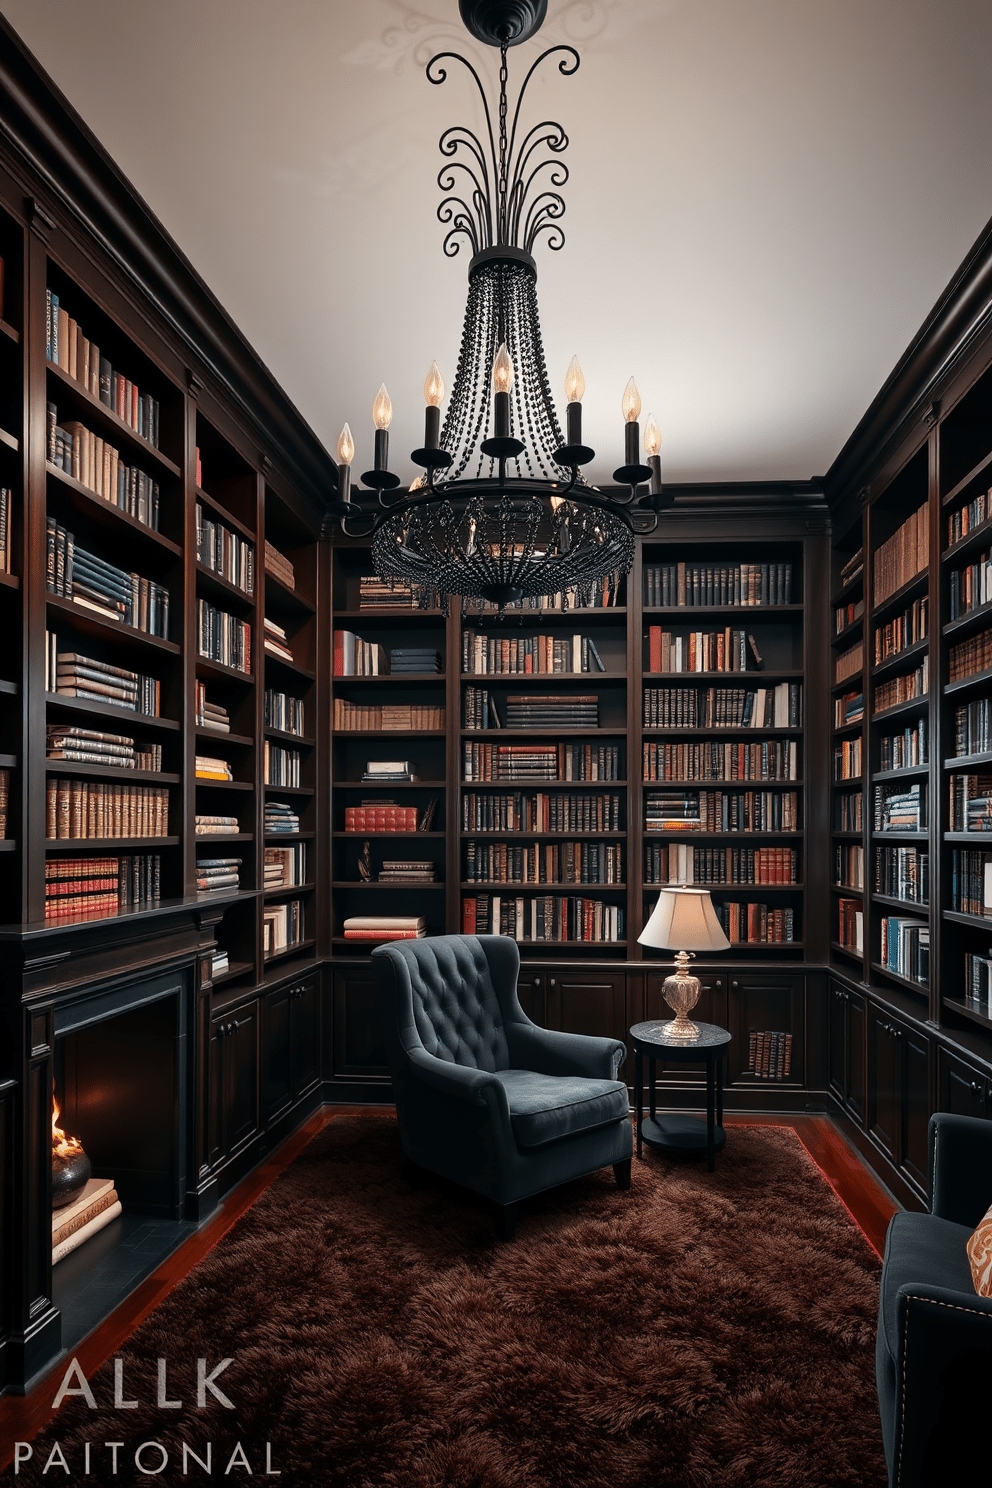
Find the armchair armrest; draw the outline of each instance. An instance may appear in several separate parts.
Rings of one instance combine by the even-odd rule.
[[[486,1087],[499,1087],[499,1083],[492,1074],[487,1071],[451,1063],[437,1058],[423,1049],[413,1048],[406,1051],[411,1070],[417,1077],[443,1094],[477,1105],[484,1104]]]
[[[939,1217],[974,1228],[992,1203],[992,1121],[946,1113],[935,1113],[930,1119],[928,1132],[931,1205],[932,1212]]]
[[[616,1039],[547,1030],[531,1024],[509,1024],[506,1029],[510,1059],[513,1067],[553,1076],[574,1076],[612,1080],[617,1078],[617,1073],[626,1056],[625,1045]]]
[[[972,1476],[976,1455],[987,1451],[987,1418],[984,1407],[992,1387],[992,1299],[942,1288],[907,1285],[900,1288],[897,1301],[897,1321],[902,1360],[898,1361],[894,1456],[890,1481],[899,1488],[927,1488],[935,1482],[963,1482]]]

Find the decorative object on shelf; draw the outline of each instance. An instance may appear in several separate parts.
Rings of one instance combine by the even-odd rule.
[[[653,947],[671,949],[681,947],[675,959],[675,972],[665,980],[662,990],[665,1000],[676,1014],[676,1019],[660,1026],[666,1037],[690,1039],[698,1038],[698,1030],[687,1015],[698,1003],[701,987],[699,978],[689,974],[688,965],[693,951],[716,951],[728,948],[730,943],[719,923],[709,891],[682,886],[662,889],[655,907],[638,939],[639,943]]]
[[[357,861],[357,870],[360,879],[367,882],[372,879],[371,856],[371,840],[365,839]]]
[[[52,1130],[52,1209],[59,1209],[72,1202],[85,1186],[92,1175],[92,1165],[78,1138],[74,1136],[69,1136],[56,1124],[61,1110],[53,1092]]]
[[[453,125],[442,133],[439,220],[448,228],[443,247],[448,258],[458,253],[463,238],[471,248],[468,299],[455,382],[442,428],[439,413],[446,389],[436,362],[425,381],[425,444],[410,456],[424,470],[407,492],[391,498],[400,478],[386,468],[392,403],[382,386],[374,403],[375,467],[360,477],[379,505],[364,507],[350,499],[354,442],[346,423],[338,443],[339,500],[330,507],[348,537],[370,538],[378,578],[413,587],[421,608],[447,607],[451,595],[482,599],[502,609],[523,600],[564,595],[571,587],[624,576],[632,566],[635,532],[651,532],[670,501],[662,489],[659,425],[649,416],[645,436],[648,464],[640,457],[640,397],[632,377],[623,395],[624,461],[613,477],[630,492],[622,498],[603,494],[580,474],[595,452],[582,443],[581,404],[585,383],[576,357],[565,375],[566,435],[562,434],[548,381],[536,295],[535,242],[545,234],[553,251],[563,247],[561,188],[570,174],[561,157],[569,141],[560,124],[545,120],[525,130],[520,122],[522,104],[533,74],[548,57],[557,56],[559,73],[571,77],[580,64],[573,46],[550,47],[531,65],[512,108],[507,97],[507,49],[534,35],[544,18],[544,5],[521,6],[520,0],[462,0],[461,15],[470,33],[501,50],[497,127],[476,68],[457,52],[440,52],[426,65],[429,82],[443,84],[448,60],[460,62],[478,87],[486,123],[482,138],[464,125]]]

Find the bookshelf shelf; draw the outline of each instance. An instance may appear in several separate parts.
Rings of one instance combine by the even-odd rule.
[[[11,591],[19,591],[21,587],[21,582],[18,575],[4,572],[0,572],[0,588],[5,588]]]
[[[197,561],[195,568],[198,590],[202,589],[207,596],[213,596],[226,604],[233,603],[246,613],[254,612],[255,605],[255,597],[227,579],[222,575]]]
[[[316,886],[312,881],[302,884],[281,886],[269,888],[263,888],[263,898],[267,900],[294,896],[292,895],[312,892]]]
[[[267,567],[264,574],[264,584],[266,608],[274,614],[311,616],[317,613],[316,605],[295,589],[289,588]]]
[[[972,628],[977,629],[986,624],[992,619],[992,602],[987,602],[946,623],[942,628],[941,633],[945,636],[954,636],[968,633]]]
[[[950,696],[981,686],[987,686],[992,679],[992,669],[986,669],[946,684],[943,689],[943,695]]]
[[[123,784],[179,785],[183,777],[176,773],[132,769],[51,758],[45,760],[45,773],[52,775],[76,776],[110,780]]]
[[[219,789],[225,791],[254,792],[254,783],[235,780],[217,780],[197,775],[193,778],[195,785],[199,788]]]
[[[291,733],[265,725],[264,732],[265,737],[282,742],[297,748],[306,749],[312,749],[317,742],[314,738]]]
[[[300,797],[311,797],[314,793],[313,787],[294,787],[265,783],[263,787],[265,791]]]
[[[195,657],[196,675],[206,681],[213,680],[224,682],[234,682],[244,686],[254,686],[256,680],[254,675],[209,659],[197,653]]]
[[[0,425],[0,445],[15,453],[20,453],[20,441]]]
[[[150,850],[160,848],[177,846],[181,840],[179,836],[152,836],[150,837],[126,837],[50,838],[45,841],[46,849],[50,851],[67,852],[90,852],[95,851],[114,854],[121,851],[136,849]]]
[[[871,715],[871,723],[879,727],[894,719],[916,714],[929,707],[929,694],[924,693],[918,696]]]
[[[255,834],[250,832],[244,833],[240,832],[224,833],[194,833],[194,840],[197,846],[213,843],[252,842]]]
[[[900,911],[910,911],[924,917],[929,914],[929,904],[874,892],[872,896],[874,903]]]
[[[76,698],[68,695],[45,693],[45,701],[48,708],[60,711],[84,714],[113,721],[114,727],[111,731],[128,734],[148,729],[174,731],[180,731],[181,725],[173,719],[148,715],[109,704],[105,705],[82,698]]]
[[[254,973],[254,962],[230,962],[227,970],[211,976],[211,985],[216,987],[228,982]]]
[[[228,507],[197,485],[195,492],[196,500],[210,510],[217,518],[247,541],[256,547],[256,535],[254,530],[240,521]]]
[[[878,962],[872,961],[870,967],[872,971],[893,982],[898,986],[906,988],[920,995],[926,997],[928,990],[928,984],[919,982],[901,975]]]
[[[135,649],[150,649],[173,657],[181,655],[182,648],[174,642],[157,637],[128,625],[107,620],[79,605],[74,600],[48,594],[46,598],[50,616],[64,616],[66,621],[74,628],[103,641],[113,641]],[[52,621],[53,625],[59,624],[57,618]]]
[[[353,889],[394,892],[407,892],[414,888],[418,894],[423,890],[445,890],[446,886],[444,881],[409,880],[404,882],[380,882],[376,880],[348,879],[336,879],[331,882],[332,889]]]
[[[264,960],[266,965],[292,957],[298,957],[316,944],[315,939],[310,938],[265,954]]]
[[[0,335],[4,336],[15,345],[20,345],[21,338],[18,330],[11,324],[0,317]]]
[[[907,667],[907,663],[914,662],[926,654],[929,647],[929,638],[914,643],[887,657],[872,666],[872,675],[875,679],[894,674],[898,674]]]
[[[941,503],[943,507],[950,507],[962,496],[968,492],[973,483],[978,481],[992,470],[992,451],[987,451],[974,465],[947,493],[943,495]]]
[[[182,549],[169,538],[103,498],[76,479],[53,465],[46,463],[46,475],[50,487],[84,519],[120,534],[126,534],[127,542],[134,538],[146,546],[146,551],[169,554],[174,557],[181,557]]]
[[[760,605],[741,606],[695,605],[680,606],[644,606],[642,613],[646,616],[659,616],[677,618],[678,623],[692,628],[692,620],[696,617],[711,615],[749,619],[760,623],[769,618],[779,617],[790,620],[803,613],[804,608],[802,604]]]
[[[264,660],[266,669],[275,668],[280,672],[291,678],[307,683],[312,683],[315,679],[315,673],[299,665],[295,662],[291,663],[265,649]]]
[[[66,399],[75,406],[81,421],[92,427],[96,423],[95,433],[106,432],[108,439],[114,442],[121,441],[133,452],[136,461],[153,461],[161,470],[174,477],[180,477],[182,473],[177,465],[158,448],[145,439],[113,410],[92,394],[76,379],[55,363],[46,360],[45,367],[49,382],[49,399],[60,404]],[[59,407],[59,424],[65,423],[63,408]]]
[[[208,741],[212,743],[239,748],[254,746],[255,740],[251,736],[221,731],[198,725],[194,730],[195,737],[199,740]]]
[[[928,585],[928,571],[923,569],[882,602],[872,606],[871,619],[874,624],[884,621],[926,592]]]
[[[903,767],[882,771],[873,772],[871,776],[872,782],[882,782],[908,778],[923,777],[929,775],[930,765],[925,763],[920,765]]]

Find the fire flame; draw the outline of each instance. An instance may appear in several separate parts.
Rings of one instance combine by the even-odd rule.
[[[60,1107],[53,1094],[52,1135],[52,1146],[53,1156],[65,1157],[82,1150],[82,1145],[77,1137],[67,1137],[65,1133],[57,1124],[57,1119],[60,1113]]]

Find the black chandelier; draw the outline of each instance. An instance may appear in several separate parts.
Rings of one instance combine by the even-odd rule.
[[[451,595],[474,598],[503,609],[522,600],[559,597],[562,607],[594,586],[614,588],[633,563],[635,533],[651,532],[669,499],[661,488],[660,433],[652,417],[644,430],[648,464],[640,460],[640,399],[632,377],[623,396],[625,431],[624,462],[613,478],[629,490],[621,496],[603,494],[580,474],[595,452],[582,443],[581,419],[584,379],[575,357],[566,372],[566,432],[563,436],[550,390],[539,322],[533,247],[543,235],[552,251],[562,248],[567,136],[559,123],[543,121],[522,132],[520,110],[532,76],[547,59],[558,55],[558,72],[571,77],[580,65],[576,49],[563,44],[544,51],[529,68],[510,115],[507,94],[507,50],[535,33],[545,17],[547,0],[459,0],[462,17],[473,36],[500,49],[499,108],[495,127],[482,82],[469,61],[456,52],[440,52],[427,64],[427,78],[437,86],[446,80],[445,62],[458,61],[476,82],[485,118],[484,138],[461,124],[445,129],[438,146],[446,161],[438,176],[445,256],[455,256],[464,240],[471,247],[468,300],[454,385],[442,427],[444,384],[435,362],[425,382],[425,445],[410,456],[424,472],[406,492],[396,493],[400,478],[388,469],[388,428],[393,408],[383,385],[373,405],[375,466],[360,477],[374,506],[352,499],[351,466],[356,449],[347,423],[338,442],[339,499],[329,507],[348,537],[372,539],[373,564],[378,577],[410,586],[417,604],[447,609]]]

